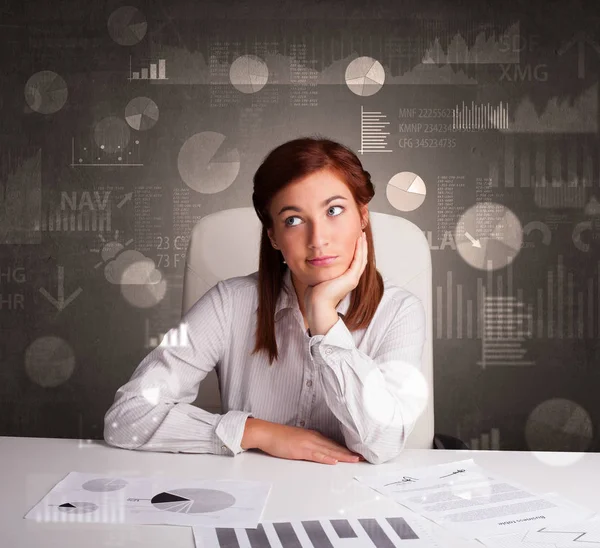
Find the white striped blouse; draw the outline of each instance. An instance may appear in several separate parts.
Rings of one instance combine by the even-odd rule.
[[[135,369],[130,380],[117,390],[114,402],[105,415],[104,438],[109,445],[138,450],[235,455],[244,451],[240,445],[247,417],[314,430],[364,456],[367,461],[376,464],[392,459],[400,453],[417,417],[425,407],[428,389],[421,370],[421,358],[425,337],[425,315],[422,303],[414,294],[393,284],[384,276],[384,295],[368,328],[350,332],[342,320],[349,307],[350,293],[337,305],[339,319],[325,335],[310,336],[305,325],[288,267],[284,277],[284,288],[278,297],[275,315],[275,331],[279,357],[270,367],[264,351],[251,355],[254,343],[258,302],[258,272],[220,281],[206,292],[165,336],[162,343],[148,354]],[[221,392],[222,414],[214,414],[193,405],[201,382],[214,367],[218,376]],[[172,334],[181,333],[184,326],[187,331],[187,345],[167,346],[163,342],[176,340]]]

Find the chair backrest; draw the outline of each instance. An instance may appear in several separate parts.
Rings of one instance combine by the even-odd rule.
[[[427,405],[406,442],[406,448],[431,448],[434,434],[433,366],[432,339],[432,286],[431,255],[427,241],[421,230],[413,223],[400,217],[382,213],[370,212],[377,268],[379,272],[394,284],[410,291],[422,300],[426,315],[426,338],[422,359],[422,372],[430,389]],[[262,227],[253,207],[245,207],[216,212],[208,215],[200,220],[193,229],[188,246],[183,288],[183,315],[209,289],[221,280],[250,274],[257,271],[259,266],[259,247]],[[221,413],[221,402],[217,376],[213,369],[201,383],[195,404],[210,412]],[[232,227],[244,227],[243,231],[237,229],[233,238]]]

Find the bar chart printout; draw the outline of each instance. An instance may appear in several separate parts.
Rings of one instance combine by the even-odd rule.
[[[263,520],[256,529],[244,528],[225,528],[193,527],[196,548],[240,548],[244,547],[263,548],[345,548],[357,547],[366,548],[422,547],[444,547],[473,546],[467,539],[451,536],[438,526],[415,515],[408,518],[397,516],[393,517],[343,518],[326,518],[296,521],[271,521]]]

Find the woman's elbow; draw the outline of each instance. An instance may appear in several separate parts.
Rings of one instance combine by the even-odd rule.
[[[367,462],[377,465],[378,464],[382,464],[387,462],[399,455],[397,454],[379,454],[371,451],[363,452],[363,456]]]
[[[131,428],[127,428],[126,426],[121,426],[114,422],[105,421],[103,437],[104,435],[104,441],[109,445],[120,448],[127,449],[138,449],[144,442],[136,435],[131,433]]]
[[[363,446],[362,450],[360,451],[366,461],[372,464],[383,464],[399,456],[403,452],[405,445],[404,440],[400,445],[384,447],[378,449],[372,446]]]
[[[104,418],[104,427],[103,436],[106,443],[112,446],[125,449],[138,449],[147,441],[139,434],[139,423],[131,422],[117,405],[110,408],[107,412]]]
[[[145,396],[135,395],[120,396],[107,411],[104,417],[104,429],[103,436],[107,444],[126,449],[137,449],[142,447],[151,436],[152,429],[148,426],[157,420],[157,406],[155,402],[150,402]]]

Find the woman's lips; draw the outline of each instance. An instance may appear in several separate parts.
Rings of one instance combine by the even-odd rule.
[[[335,261],[338,257],[330,257],[330,258],[318,260],[308,261],[310,265],[317,266],[325,266],[330,264]]]

